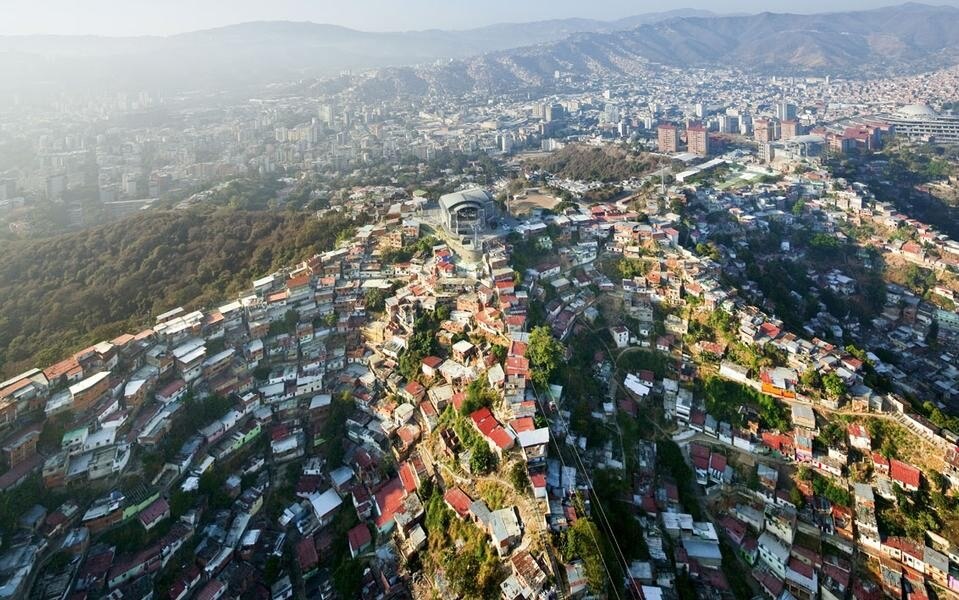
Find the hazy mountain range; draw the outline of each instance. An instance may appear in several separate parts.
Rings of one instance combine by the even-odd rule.
[[[563,19],[524,23],[506,23],[460,31],[427,30],[404,32],[366,32],[333,25],[285,21],[253,22],[169,36],[114,37],[37,35],[23,36],[0,36],[0,90],[49,89],[69,86],[183,89],[277,82],[330,75],[346,70],[428,63],[438,60],[467,58],[487,52],[557,41],[576,33],[618,31],[673,18],[714,15],[706,10],[680,9],[657,13],[644,14],[613,21],[585,19]]]
[[[613,21],[570,19],[495,25],[463,31],[364,32],[337,26],[294,22],[255,22],[165,37],[0,36],[0,91],[135,88],[170,90],[241,87],[331,75],[346,69],[383,68],[380,78],[370,85],[381,86],[383,92],[438,90],[457,92],[543,84],[556,70],[580,74],[627,73],[648,62],[679,66],[734,66],[757,71],[787,73],[842,73],[888,70],[919,70],[959,62],[959,8],[907,4],[866,11],[805,15],[767,13],[727,16],[687,9],[641,15]]]
[[[555,71],[590,76],[639,73],[652,63],[680,67],[733,67],[767,74],[860,76],[923,71],[959,63],[959,8],[912,3],[870,10],[805,15],[766,13],[743,16],[685,16],[644,24],[628,30],[574,33],[558,41],[480,55],[427,68],[389,68],[381,70],[379,77],[364,84],[385,94],[432,91],[466,93],[472,89],[501,91],[526,87],[548,86]]]

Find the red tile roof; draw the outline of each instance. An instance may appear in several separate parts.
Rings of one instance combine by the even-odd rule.
[[[414,397],[419,397],[425,392],[425,388],[419,383],[415,381],[411,381],[403,388],[407,393]]]
[[[219,596],[221,592],[226,585],[218,579],[213,579],[205,585],[196,596],[196,600],[210,600]]]
[[[527,375],[529,372],[529,360],[524,357],[515,356],[511,356],[506,359],[506,368],[505,370],[507,375]]]
[[[527,349],[527,344],[521,341],[513,340],[508,351],[508,356],[525,357]]]
[[[866,430],[861,424],[857,423],[853,423],[848,426],[847,431],[850,436],[855,437],[867,438],[870,437]]]
[[[309,536],[302,539],[297,543],[296,550],[297,560],[301,571],[308,571],[317,565],[319,560],[313,538]]]
[[[709,469],[722,472],[725,471],[727,465],[727,461],[725,456],[721,454],[717,453],[711,453],[709,463]]]
[[[689,446],[689,453],[691,457],[700,458],[706,458],[708,459],[710,452],[709,448],[701,444],[693,442]]]
[[[393,519],[394,515],[399,509],[406,494],[403,484],[399,478],[394,478],[379,489],[374,495],[376,505],[379,515],[376,521],[378,527],[382,527]]]
[[[348,531],[348,538],[350,547],[354,554],[372,541],[372,537],[369,529],[365,523],[360,523]]]
[[[470,417],[476,427],[484,436],[495,444],[499,449],[508,449],[513,445],[514,440],[511,434],[505,430],[492,414],[489,408],[485,407],[471,413]]]
[[[708,470],[709,462],[708,457],[698,456],[691,456],[692,462],[695,469],[704,471]]]
[[[449,506],[462,518],[466,518],[469,513],[469,510],[472,500],[463,490],[458,487],[454,487],[447,490],[444,495],[444,499]]]
[[[791,558],[788,565],[788,568],[798,573],[804,577],[811,579],[813,576],[814,571],[813,567],[802,562],[795,558]]]
[[[887,469],[889,468],[889,461],[881,454],[877,452],[873,452],[872,457],[874,465],[883,467]]]
[[[890,459],[890,478],[908,487],[918,488],[920,483],[921,473],[917,468],[895,459]]]
[[[531,417],[521,417],[510,422],[510,426],[514,432],[518,433],[522,431],[531,431],[536,429],[534,421]]]
[[[51,380],[56,379],[61,376],[66,374],[75,369],[79,368],[79,364],[76,358],[71,357],[48,367],[43,370],[44,375]]]
[[[169,514],[170,507],[166,500],[161,497],[156,500],[144,509],[138,516],[139,521],[146,526],[155,522]]]
[[[428,356],[422,360],[422,364],[427,367],[435,369],[439,367],[444,361],[440,358],[435,356]]]
[[[489,433],[488,438],[500,449],[505,450],[513,446],[515,441],[512,435],[500,426]]]
[[[404,488],[407,493],[413,493],[416,489],[416,480],[412,469],[409,462],[405,461],[400,465],[399,472],[399,476],[402,482]]]
[[[158,393],[161,396],[165,397],[169,397],[175,394],[186,385],[182,380],[176,379],[162,388]]]
[[[297,277],[291,278],[287,280],[286,285],[288,289],[293,289],[305,286],[309,284],[310,280],[309,275],[302,275]]]
[[[470,413],[470,417],[474,424],[481,433],[488,434],[498,423],[487,406]]]
[[[774,339],[778,337],[782,330],[771,323],[765,322],[760,326],[760,330],[767,336]]]
[[[435,408],[431,402],[427,400],[423,400],[425,401],[420,402],[419,407],[422,412],[426,415],[436,415],[437,413]]]

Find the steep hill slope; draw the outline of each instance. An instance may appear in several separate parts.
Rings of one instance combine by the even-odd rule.
[[[72,349],[151,323],[150,317],[178,305],[197,307],[220,301],[249,286],[253,278],[330,247],[352,220],[336,214],[319,220],[306,213],[220,210],[214,211],[153,212],[100,227],[45,240],[0,243],[0,335],[0,372],[8,374],[23,367],[54,362]]]
[[[866,11],[828,13],[808,15],[766,13],[743,16],[678,17],[621,31],[576,33],[556,42],[489,53],[436,66],[413,69],[381,69],[378,83],[400,93],[411,90],[450,91],[464,93],[472,90],[502,92],[521,87],[549,85],[555,71],[590,77],[639,74],[652,63],[680,67],[733,67],[767,74],[864,76],[927,70],[959,63],[959,7],[907,4]]]

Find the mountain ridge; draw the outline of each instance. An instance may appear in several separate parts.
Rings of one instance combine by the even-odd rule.
[[[911,4],[858,11],[819,13],[810,15],[766,12],[746,16],[678,17],[624,31],[577,33],[552,43],[488,53],[437,67],[415,69],[387,68],[380,71],[381,86],[393,84],[401,94],[405,88],[449,89],[451,82],[460,85],[455,91],[486,90],[505,91],[512,88],[547,86],[556,71],[582,76],[635,75],[652,65],[705,68],[730,67],[767,74],[814,75],[885,75],[899,71],[924,71],[959,63],[959,7]]]
[[[635,74],[651,63],[681,67],[731,66],[752,71],[780,74],[863,74],[926,70],[959,62],[959,8],[912,3],[866,10],[808,14],[766,12],[748,15],[721,15],[686,8],[608,21],[575,18],[495,25],[460,31],[364,32],[334,25],[289,21],[252,22],[164,37],[113,38],[45,36],[0,38],[0,91],[49,90],[51,86],[110,89],[120,86],[167,91],[239,88],[328,77],[344,71],[379,70],[377,85],[384,92],[406,89],[439,92],[499,91],[546,84],[557,70],[583,76]]]

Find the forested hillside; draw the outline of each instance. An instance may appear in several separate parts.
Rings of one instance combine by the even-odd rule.
[[[0,242],[0,373],[9,374],[23,368],[50,364],[76,348],[152,323],[151,317],[176,306],[199,307],[228,298],[250,285],[252,279],[334,245],[337,236],[353,225],[350,217],[334,213],[317,220],[312,213],[220,210],[155,212],[79,232],[43,240]]]
[[[658,164],[659,158],[647,153],[638,153],[623,146],[608,145],[603,147],[588,146],[580,144],[571,144],[545,157],[530,160],[531,166],[544,170],[559,177],[577,180],[585,180],[613,182],[646,175],[663,165]]]

